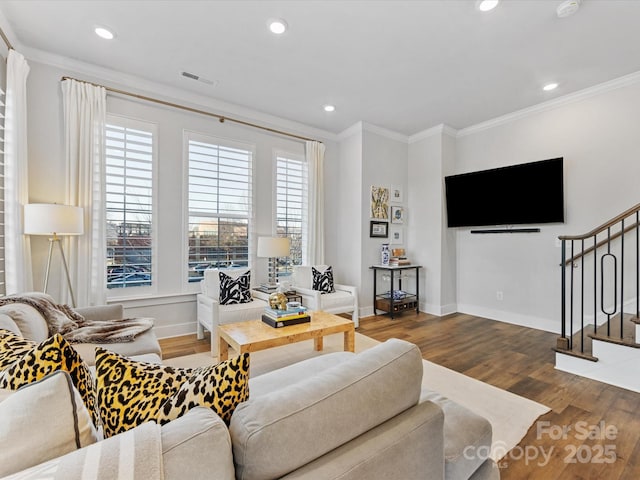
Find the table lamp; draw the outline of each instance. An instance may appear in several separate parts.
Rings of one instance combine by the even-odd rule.
[[[44,279],[43,292],[47,293],[48,281],[54,244],[58,246],[63,263],[73,307],[77,307],[65,256],[59,236],[78,235],[83,235],[83,209],[79,207],[56,204],[26,204],[24,208],[24,234],[31,235],[49,235],[49,247],[47,263]]]
[[[280,257],[288,257],[290,254],[290,239],[287,237],[259,237],[257,247],[257,256],[263,258],[269,258],[268,282],[267,287],[272,288],[276,287],[277,269],[276,260]]]

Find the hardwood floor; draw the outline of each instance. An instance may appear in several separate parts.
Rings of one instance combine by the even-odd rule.
[[[640,394],[556,370],[554,364],[555,334],[462,314],[437,317],[426,314],[405,313],[392,320],[383,315],[361,319],[358,332],[381,341],[394,337],[404,339],[419,346],[424,358],[467,375],[548,406],[553,410],[540,418],[516,447],[501,460],[501,478],[505,480],[536,479],[640,479]],[[209,350],[209,339],[197,341],[194,335],[161,340],[164,358]]]

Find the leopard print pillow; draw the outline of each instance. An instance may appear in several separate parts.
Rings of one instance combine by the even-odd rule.
[[[15,362],[20,357],[30,351],[36,346],[35,342],[26,339],[8,330],[2,329],[0,332],[0,371],[4,370]]]
[[[156,419],[160,424],[164,424],[181,416],[196,406],[205,406],[214,410],[228,426],[233,412],[238,404],[248,399],[249,395],[248,383],[249,369],[249,354],[245,353],[241,355],[215,365],[197,369],[189,380],[184,383],[177,392],[164,402],[159,411]]]
[[[51,373],[60,370],[68,372],[87,409],[91,413],[94,424],[99,426],[99,416],[96,409],[95,394],[95,384],[89,368],[76,351],[59,333],[38,344],[26,340],[6,330],[1,330],[0,335],[0,388],[15,390],[23,386],[40,380]]]
[[[196,405],[205,405],[230,418],[231,413],[235,407],[231,399],[236,397],[246,399],[248,364],[248,355],[227,361],[219,365],[194,369],[181,368],[135,361],[101,348],[97,346],[96,354],[97,401],[103,426],[103,431],[105,438],[118,434],[150,420],[155,420],[163,424],[180,416]],[[220,373],[222,380],[214,382],[213,372]],[[244,386],[236,387],[233,383],[236,379],[240,382],[244,382]],[[206,388],[210,385],[217,385],[212,388]]]
[[[154,419],[161,405],[172,395],[177,392],[181,385],[188,380],[193,373],[193,369],[177,368],[132,360],[102,348],[96,346],[96,359],[97,403],[103,427],[104,438],[109,437],[133,428],[143,423]]]

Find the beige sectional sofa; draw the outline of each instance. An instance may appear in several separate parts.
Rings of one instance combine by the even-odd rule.
[[[489,446],[491,442],[491,426],[486,420],[436,394],[422,389],[422,358],[417,346],[401,340],[393,339],[358,354],[342,352],[323,355],[250,379],[250,399],[236,407],[228,429],[212,410],[199,407],[160,428],[163,471],[166,479],[187,479],[254,480],[279,478],[294,479],[400,479],[498,479],[500,474],[493,461],[463,455],[465,446]],[[66,455],[73,455],[124,435],[133,435],[145,425]]]
[[[27,339],[37,342],[41,342],[48,338],[48,329],[46,321],[36,309],[26,304],[14,303],[0,306],[0,328],[6,329]],[[160,362],[161,358],[161,349],[155,333],[152,329],[137,335],[133,342],[111,343],[76,343],[72,345],[87,364],[91,366],[95,364],[95,347],[100,346],[125,356],[151,355],[156,357],[146,357],[150,360]],[[113,304],[73,309],[88,320],[108,320],[124,318],[123,306],[119,304]],[[31,292],[26,295],[43,297],[53,302],[53,298],[46,294],[38,292]]]

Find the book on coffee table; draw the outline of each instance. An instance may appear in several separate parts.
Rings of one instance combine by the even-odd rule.
[[[287,326],[299,324],[306,323],[310,322],[311,318],[309,315],[295,316],[291,318],[283,318],[275,319],[269,316],[270,315],[262,314],[262,321],[268,325],[275,328],[279,328]]]

